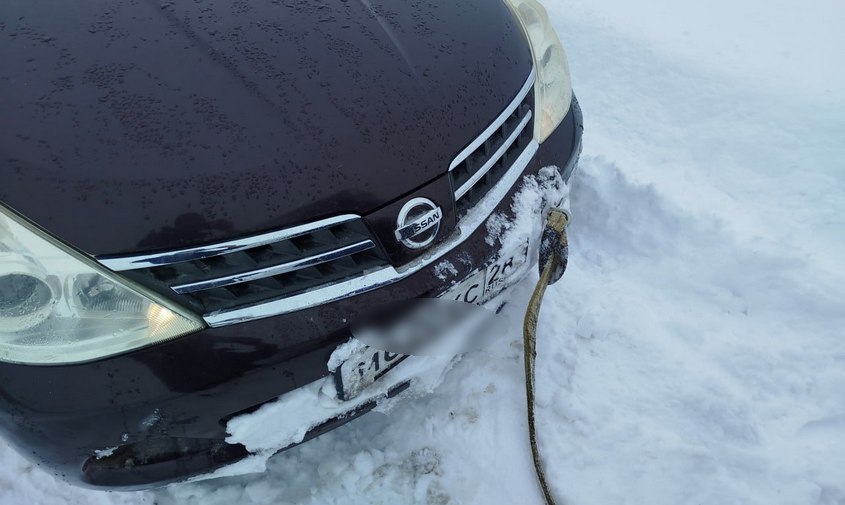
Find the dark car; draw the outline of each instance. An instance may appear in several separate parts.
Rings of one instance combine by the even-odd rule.
[[[304,441],[373,408],[367,388],[402,357],[367,347],[354,360],[375,364],[366,372],[340,366],[332,377],[327,362],[337,346],[350,340],[350,322],[368,311],[401,300],[443,296],[475,303],[489,301],[536,263],[538,231],[531,232],[524,246],[508,252],[491,232],[491,219],[514,219],[513,199],[529,177],[565,186],[575,168],[581,144],[581,115],[572,93],[565,54],[543,8],[534,0],[322,1],[312,0],[97,1],[5,0],[0,8],[0,431],[22,454],[74,483],[103,488],[139,488],[182,480],[246,458],[247,447],[226,441],[227,421],[319,380],[335,380],[341,414],[310,427]],[[545,201],[532,219],[541,224],[554,201]],[[407,381],[389,390],[399,395]]]

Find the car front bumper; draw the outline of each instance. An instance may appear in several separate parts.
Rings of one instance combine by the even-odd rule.
[[[71,482],[95,488],[134,489],[157,486],[202,474],[242,459],[250,454],[243,445],[225,443],[227,422],[235,416],[251,412],[289,392],[328,376],[327,360],[339,344],[349,339],[348,315],[360,309],[418,297],[435,296],[479,268],[498,251],[498,244],[488,244],[488,227],[484,223],[438,261],[391,284],[341,300],[279,316],[205,330],[149,348],[85,364],[42,367],[0,363],[0,433],[24,455]],[[557,166],[566,182],[570,178],[580,152],[582,125],[578,102],[574,100],[570,112],[552,136],[541,145],[491,214],[512,215],[512,203],[526,176],[536,175],[542,167]],[[359,405],[344,415],[326,420],[309,431],[306,440],[351,420],[375,405],[371,402]],[[434,271],[437,264],[447,260],[451,265],[447,275]],[[390,394],[399,393],[407,384],[399,384]]]

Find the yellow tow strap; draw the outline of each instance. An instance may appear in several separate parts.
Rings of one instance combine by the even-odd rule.
[[[527,404],[527,410],[529,437],[536,474],[547,505],[555,505],[545,474],[537,443],[534,408],[535,398],[534,380],[535,376],[536,341],[536,328],[542,302],[547,287],[558,280],[565,270],[568,259],[568,243],[566,228],[569,222],[569,215],[560,209],[553,209],[550,214],[544,231],[541,255],[541,269],[540,278],[534,290],[529,302],[523,325],[524,343],[524,364]]]

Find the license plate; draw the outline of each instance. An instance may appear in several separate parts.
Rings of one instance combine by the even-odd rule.
[[[377,350],[366,345],[364,348],[342,363],[335,373],[335,377],[339,398],[344,401],[355,398],[368,387],[379,379],[392,368],[408,357],[407,355],[398,354]]]
[[[448,298],[469,303],[481,304],[493,297],[506,287],[508,280],[526,261],[528,252],[528,243],[526,242],[508,254],[502,256],[485,268],[475,271],[462,281],[440,295],[441,298]],[[379,350],[366,346],[341,364],[334,373],[339,398],[344,401],[353,399],[409,356]]]
[[[510,254],[501,257],[486,268],[481,269],[471,274],[465,279],[445,292],[441,296],[468,303],[482,304],[501,291],[507,284],[513,273],[519,269],[525,262],[527,258],[528,244],[524,243]]]

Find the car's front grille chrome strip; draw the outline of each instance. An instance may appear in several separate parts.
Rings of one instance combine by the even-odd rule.
[[[506,140],[478,171],[475,172],[470,179],[455,191],[455,198],[459,199],[472,189],[475,184],[488,173],[491,168],[500,160],[505,153],[517,139],[529,123],[533,116],[531,111],[528,111],[517,127]]]
[[[526,81],[514,99],[502,113],[475,139],[457,155],[451,163],[449,169],[451,171],[463,162],[489,139],[507,120],[516,110],[526,97],[533,87],[536,79],[534,68],[532,68]]]
[[[272,266],[246,272],[190,283],[171,286],[175,292],[181,294],[190,293],[223,287],[242,283],[255,281],[284,274],[330,262],[374,248],[376,244],[370,240],[364,240],[359,242],[323,253]]]
[[[534,129],[532,120],[536,120],[533,87],[535,80],[533,70],[523,87],[513,100],[490,126],[465,149],[459,154],[451,164],[449,173],[456,203],[456,213],[459,220],[470,210],[503,175],[533,138]]]
[[[360,216],[348,214],[334,217],[315,222],[289,228],[282,230],[215,244],[159,253],[152,253],[143,255],[121,256],[101,256],[97,258],[100,263],[114,271],[123,271],[156,267],[184,262],[199,260],[222,255],[230,254],[265,245],[282,241],[318,230],[360,219]]]

